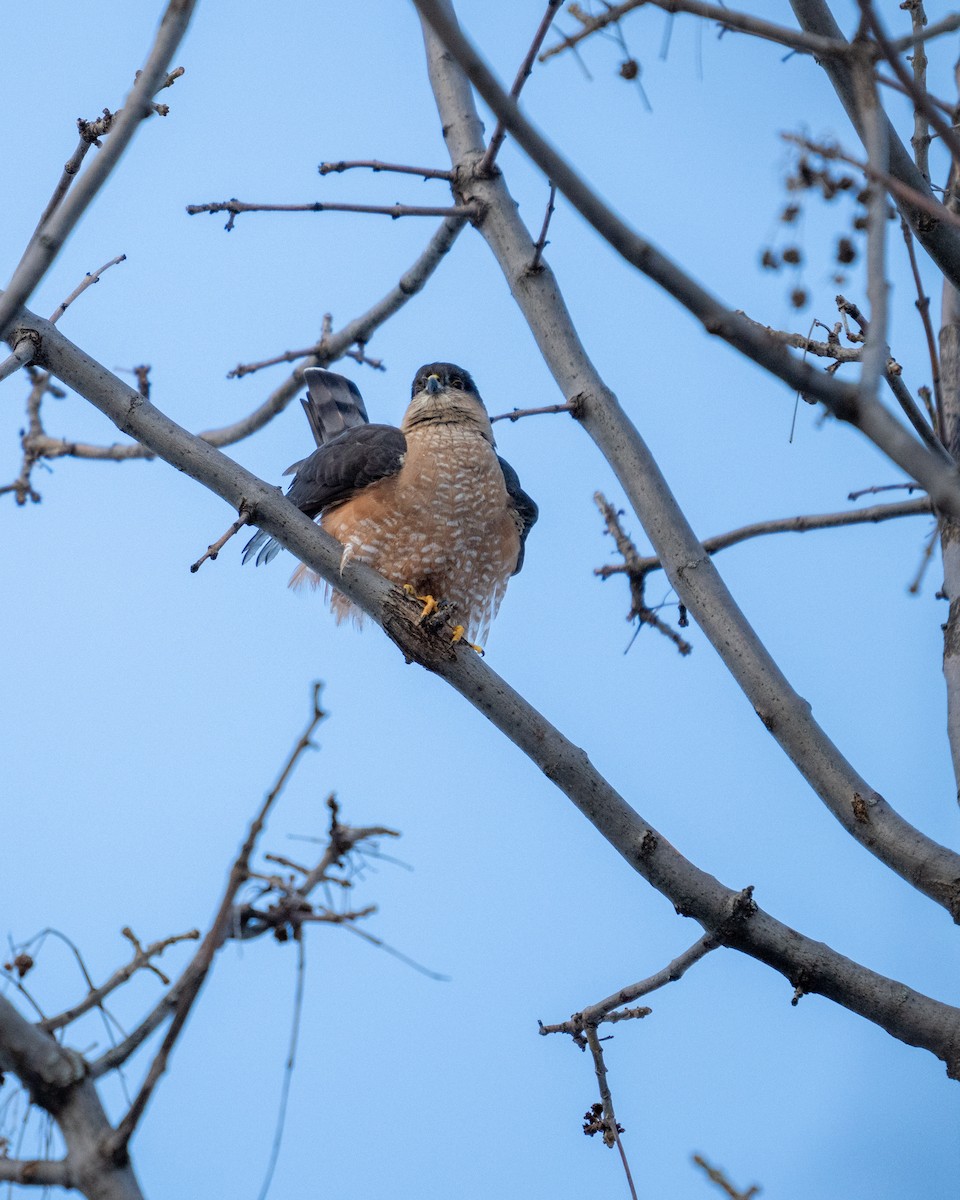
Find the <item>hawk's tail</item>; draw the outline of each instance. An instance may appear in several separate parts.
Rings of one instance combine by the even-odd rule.
[[[301,401],[318,446],[322,446],[348,429],[369,423],[363,399],[356,385],[344,376],[319,368],[307,368],[302,374],[308,389],[308,399]]]
[[[301,401],[318,447],[323,446],[349,429],[368,424],[369,420],[361,394],[355,384],[345,377],[318,367],[303,370],[303,377],[308,389],[308,398]],[[280,553],[282,546],[268,534],[259,529],[243,549],[242,561],[244,565],[253,558],[257,566],[268,564]],[[305,460],[299,460],[285,471],[284,475],[295,474]]]
[[[244,566],[252,557],[257,566],[269,563],[279,554],[283,547],[278,541],[262,530],[258,530],[243,549],[242,560]]]

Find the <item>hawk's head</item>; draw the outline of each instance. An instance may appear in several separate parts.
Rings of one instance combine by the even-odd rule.
[[[474,425],[488,441],[493,442],[492,431],[485,407],[470,373],[453,363],[437,362],[422,366],[415,375],[411,391],[411,401],[401,427],[405,433],[423,425],[461,423]]]

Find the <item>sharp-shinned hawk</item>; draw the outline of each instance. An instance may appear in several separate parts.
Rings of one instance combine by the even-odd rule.
[[[526,536],[538,517],[537,506],[521,487],[515,470],[497,455],[489,417],[470,374],[455,365],[441,362],[420,367],[412,384],[412,398],[400,427],[369,423],[359,390],[346,378],[316,367],[303,371],[310,398],[302,402],[319,448],[287,470],[295,475],[287,496],[343,545],[341,570],[352,560],[362,561],[427,602],[425,614],[436,601],[447,606],[459,637],[483,641],[502,600],[510,576],[522,568]],[[260,530],[244,548],[243,561],[269,562],[282,547]],[[330,604],[339,622],[348,615],[360,622],[362,615],[341,592],[333,591]],[[302,563],[294,572],[289,585],[324,582]]]

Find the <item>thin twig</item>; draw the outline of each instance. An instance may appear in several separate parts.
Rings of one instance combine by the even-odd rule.
[[[645,592],[646,571],[641,568],[641,560],[634,544],[623,529],[618,511],[608,502],[603,494],[599,491],[594,494],[594,500],[604,518],[607,531],[614,539],[618,551],[624,559],[623,571],[628,575],[631,597],[631,607],[626,620],[638,619],[640,626],[649,625],[672,641],[682,656],[690,655],[693,646],[666,623],[662,621],[646,603]],[[605,568],[600,568],[596,573],[602,572]]]
[[[538,271],[543,253],[548,244],[547,235],[551,219],[555,209],[556,186],[551,183],[549,193],[548,201],[540,233],[534,247],[534,253],[530,267],[531,271]]]
[[[548,0],[547,7],[531,43],[518,71],[511,89],[510,94],[514,100],[518,98],[527,79],[532,72],[534,62],[562,0]],[[481,177],[489,175],[500,148],[506,136],[506,128],[499,119],[484,153],[477,165],[477,172]]]
[[[907,490],[909,494],[916,490],[924,490],[920,484],[912,481],[907,481],[886,485],[875,485],[848,493],[847,499],[851,501],[855,501],[865,495],[871,495],[892,490]],[[868,512],[871,510],[863,510],[862,511]]]
[[[876,182],[877,176],[889,174],[889,126],[877,94],[871,51],[864,41],[857,40],[852,45],[855,89],[857,93],[870,175],[874,181],[867,191],[867,292],[870,303],[870,322],[865,341],[859,387],[863,402],[871,403],[876,400],[880,377],[889,356],[887,345],[888,284],[886,276],[886,243],[887,201],[885,192]],[[869,0],[860,0],[861,12],[868,16]]]
[[[395,220],[406,216],[429,217],[458,217],[471,220],[480,217],[480,208],[476,204],[421,206],[400,204],[386,205],[376,205],[333,202],[317,202],[301,204],[284,204],[250,203],[232,199],[227,201],[185,206],[188,215],[213,214],[228,212],[230,216],[225,226],[227,232],[233,229],[236,216],[242,213],[259,212],[350,212],[363,214],[386,215]]]
[[[196,573],[206,559],[215,560],[226,543],[248,524],[252,515],[250,511],[242,509],[238,518],[218,540],[208,546],[206,551],[190,567],[190,573]]]
[[[696,1165],[703,1169],[710,1181],[718,1185],[731,1200],[750,1200],[762,1190],[756,1185],[752,1185],[745,1191],[741,1192],[730,1183],[721,1169],[712,1166],[699,1154],[694,1154],[691,1159]]]
[[[914,429],[925,443],[940,459],[953,465],[953,461],[938,434],[926,419],[902,379],[899,366],[888,356],[884,372],[887,383]],[[856,304],[837,294],[836,303],[844,323],[847,337],[852,341],[865,342],[870,335],[870,322],[865,318]],[[846,322],[846,316],[852,317],[860,327],[859,333],[850,330]]]
[[[927,538],[917,571],[907,590],[909,594],[914,595],[919,594],[924,577],[931,562],[936,544],[940,533],[939,528],[935,526],[932,532]]]
[[[802,533],[813,530],[881,522],[909,516],[931,514],[934,510],[931,502],[926,496],[918,499],[887,505],[878,505],[865,509],[806,515],[757,522],[702,540],[704,550],[711,554],[756,537],[787,532]],[[635,556],[633,560],[597,568],[594,573],[602,578],[617,574],[639,574],[643,576],[662,567],[657,556]],[[920,485],[909,483],[874,487],[851,493],[848,498],[853,501],[863,495],[894,488],[916,489]]]
[[[57,1015],[46,1018],[40,1022],[40,1027],[50,1032],[63,1028],[94,1007],[100,1007],[104,999],[138,971],[144,969],[155,970],[152,960],[161,955],[170,946],[186,940],[198,940],[200,936],[199,930],[194,929],[182,934],[170,936],[144,947],[135,942],[134,958],[127,964],[119,969],[99,987],[90,986],[88,994],[77,1004]],[[168,984],[168,980],[160,973],[161,980]],[[124,934],[132,938],[127,929]]]
[[[126,254],[120,254],[93,272],[87,272],[83,280],[57,308],[49,319],[54,325],[66,311],[69,306],[88,288],[99,281],[100,276],[109,268],[126,260]]]
[[[928,26],[922,31],[915,30],[912,34],[891,41],[891,47],[895,53],[899,54],[908,50],[915,46],[960,29],[960,13],[954,13],[937,23]]]
[[[281,1147],[302,1019],[305,978],[305,939],[300,935],[297,939],[297,955],[296,984],[288,1054],[284,1069],[283,1081],[273,1141],[265,1175],[257,1200],[266,1200],[279,1158]]]
[[[450,170],[418,167],[367,159],[369,160],[355,160],[323,161],[318,168],[319,175],[324,176],[333,173],[340,173],[353,169],[366,168],[376,173],[383,172],[409,174],[428,179],[432,178],[452,181],[454,177]]]
[[[637,1195],[623,1144],[620,1136],[622,1128],[617,1121],[611,1092],[609,1086],[602,1048],[595,1026],[588,1026],[585,1031],[586,1039],[593,1058],[598,1087],[603,1107],[603,1114],[605,1127],[603,1135],[604,1143],[610,1147],[616,1146],[619,1151],[632,1200],[637,1200]]]
[[[323,352],[324,340],[330,334],[325,334],[320,341],[307,348],[295,351],[288,351],[261,361],[249,364],[240,364],[227,373],[227,379],[240,378],[272,366],[297,361]],[[367,357],[363,348],[344,350],[342,357],[352,358],[360,364],[369,366],[378,371],[387,370],[382,360]]]
[[[568,412],[575,414],[578,410],[578,404],[574,401],[534,408],[522,409],[516,408],[508,412],[498,414],[490,418],[491,423],[503,420],[515,422],[524,417],[536,415],[544,415]]]
[[[40,502],[41,497],[32,484],[32,470],[41,456],[34,446],[35,439],[43,436],[43,430],[40,414],[40,409],[44,395],[51,387],[51,375],[45,372],[35,372],[26,406],[27,428],[20,440],[23,454],[20,473],[11,484],[0,486],[0,495],[13,492],[17,504],[22,507],[29,500],[34,503]]]
[[[936,339],[930,316],[930,299],[925,292],[916,255],[913,235],[909,225],[905,220],[901,218],[901,227],[917,292],[915,304],[920,316],[926,340],[931,367],[931,377],[935,401],[934,408],[936,415],[935,425],[938,437],[943,443],[942,404],[939,357]]]
[[[76,123],[80,134],[78,146],[65,165],[59,181],[38,222],[31,239],[35,238],[62,200],[79,171],[85,156],[92,146],[101,147],[100,138],[108,133],[113,123],[120,115],[122,109],[112,113],[105,107],[100,118],[90,121],[78,118]],[[178,67],[167,75],[154,94],[172,86],[185,72],[184,67]],[[159,115],[166,115],[167,110],[166,106],[154,104],[154,111]]]
[[[931,140],[925,106],[914,100],[914,132],[911,138],[917,168],[926,179],[930,181],[929,158],[929,148]],[[926,74],[928,61],[923,41],[915,44],[912,59],[912,82],[915,93],[926,98],[929,104],[935,103],[927,89]],[[921,34],[927,23],[923,0],[914,0],[906,6],[910,14],[914,34]],[[891,45],[886,43],[885,54],[897,56]],[[901,84],[906,95],[912,95],[908,85]]]

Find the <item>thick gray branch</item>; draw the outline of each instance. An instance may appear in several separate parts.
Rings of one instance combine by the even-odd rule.
[[[481,127],[466,77],[434,34],[427,32],[430,73],[451,158],[458,171],[460,190],[487,206],[480,230],[500,263],[514,296],[565,398],[576,398],[584,427],[612,465],[672,584],[749,699],[761,720],[844,827],[877,857],[960,920],[960,856],[931,840],[901,818],[846,760],[813,718],[809,703],[793,690],[737,605],[684,516],[647,446],[595,369],[579,339],[556,281],[546,264],[530,271],[534,245],[501,178],[484,180],[472,177],[469,169],[482,152]],[[927,464],[932,457],[901,430]],[[433,0],[416,0],[418,7],[434,9]]]
[[[37,1182],[55,1182],[78,1189],[91,1200],[142,1200],[142,1194],[125,1155],[117,1162],[105,1155],[104,1146],[112,1130],[84,1061],[79,1054],[59,1045],[53,1037],[30,1023],[4,997],[0,997],[0,1070],[12,1073],[23,1083],[33,1101],[54,1118],[65,1141],[68,1153],[62,1162],[36,1164]]]
[[[253,520],[376,619],[407,656],[443,677],[523,750],[576,805],[635,869],[685,914],[694,918],[725,942],[773,966],[804,991],[819,992],[876,1023],[901,1040],[926,1048],[946,1062],[951,1073],[960,1074],[960,1012],[873,972],[785,926],[752,905],[744,907],[741,896],[689,862],[637,814],[596,771],[583,751],[569,742],[472,652],[429,634],[411,620],[421,608],[371,569],[352,563],[340,574],[341,547],[279,493],[200,439],[179,427],[140,395],[68,341],[56,328],[39,319],[31,321],[42,339],[38,357],[55,374],[114,421],[122,431],[142,441],[157,455],[209,488],[237,509],[244,500],[253,510]]]

